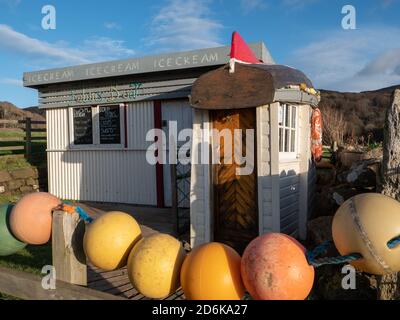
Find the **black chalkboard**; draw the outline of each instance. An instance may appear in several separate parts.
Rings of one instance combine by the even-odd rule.
[[[82,145],[93,144],[93,135],[92,112],[92,107],[82,107],[80,108],[74,108],[73,111],[74,138],[74,145]]]
[[[121,144],[120,116],[120,106],[100,106],[99,109],[99,117],[100,139],[100,144]]]

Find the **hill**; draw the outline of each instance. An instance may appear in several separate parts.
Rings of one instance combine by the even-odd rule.
[[[8,102],[0,102],[0,119],[11,120],[21,120],[26,118],[30,118],[33,120],[37,121],[41,121],[46,120],[45,115],[38,110],[38,108],[35,108],[21,109],[17,107],[13,104]]]
[[[385,115],[386,110],[392,102],[392,95],[395,89],[400,88],[400,85],[372,91],[368,91],[357,93],[351,93],[321,90],[321,97],[320,108],[325,118],[325,124],[332,127],[332,129],[340,127],[341,118],[343,123],[342,129],[345,137],[351,137],[355,139],[362,137],[367,138],[369,135],[374,141],[383,141],[383,131]],[[326,141],[328,144],[330,141]]]

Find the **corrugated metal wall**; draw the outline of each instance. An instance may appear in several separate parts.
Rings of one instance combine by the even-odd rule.
[[[154,166],[147,164],[146,157],[147,146],[151,143],[146,143],[145,138],[147,131],[154,127],[154,110],[152,102],[140,102],[130,104],[127,109],[128,150],[120,149],[107,150],[93,149],[69,150],[70,140],[68,126],[68,109],[64,108],[52,109],[47,110],[49,186],[49,191],[55,195],[64,199],[93,201],[116,202],[149,205],[156,205],[157,201],[156,188],[156,174]]]

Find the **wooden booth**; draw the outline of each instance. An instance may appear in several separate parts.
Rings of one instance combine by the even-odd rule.
[[[250,241],[259,235],[268,232],[282,232],[300,238],[306,238],[306,223],[312,207],[315,177],[315,171],[311,157],[310,121],[313,107],[318,106],[319,98],[311,82],[301,71],[283,65],[263,64],[238,64],[232,74],[228,65],[222,67],[204,74],[194,83],[191,94],[191,104],[193,108],[192,170],[191,183],[191,241],[192,246],[211,241],[227,243],[241,252]],[[230,146],[235,150],[230,156],[225,155]],[[242,145],[238,152],[234,145]],[[241,137],[233,132],[242,132]],[[248,137],[252,131],[254,137]],[[229,131],[233,138],[229,138]],[[247,165],[253,161],[253,165]]]

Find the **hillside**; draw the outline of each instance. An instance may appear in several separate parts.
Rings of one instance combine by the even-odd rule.
[[[45,116],[39,111],[36,111],[39,109],[35,108],[21,109],[17,107],[11,103],[7,102],[0,102],[0,119],[13,120],[21,120],[29,117],[33,120],[40,121],[45,120]]]
[[[381,141],[383,138],[383,132],[385,113],[386,109],[390,106],[393,92],[396,88],[400,88],[400,85],[373,91],[369,91],[357,93],[344,93],[333,91],[321,90],[321,98],[320,107],[323,114],[328,114],[337,113],[332,118],[343,117],[345,124],[345,136],[359,137],[371,135],[373,140]]]

